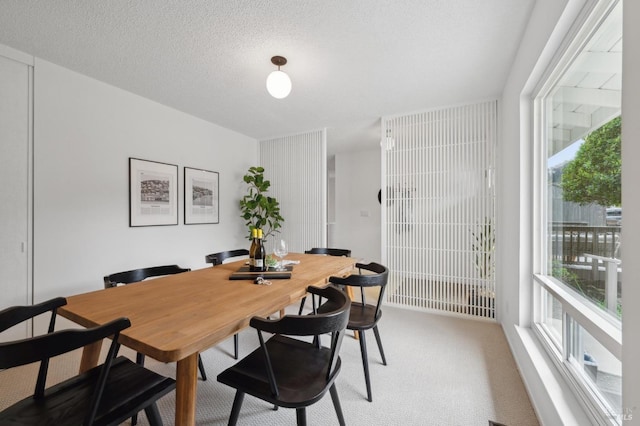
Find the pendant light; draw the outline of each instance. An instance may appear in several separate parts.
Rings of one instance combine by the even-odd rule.
[[[285,65],[287,62],[286,58],[279,56],[275,56],[271,58],[271,62],[278,67],[278,70],[271,72],[267,78],[266,85],[268,91],[275,99],[282,99],[288,96],[291,91],[292,84],[288,75],[284,72],[280,70],[280,67]]]

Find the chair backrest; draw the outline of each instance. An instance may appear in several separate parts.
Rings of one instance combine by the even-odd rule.
[[[333,376],[345,330],[348,323],[351,302],[347,295],[339,289],[332,286],[321,288],[310,286],[306,290],[313,295],[327,300],[323,305],[323,314],[314,313],[309,315],[286,315],[276,320],[272,320],[259,317],[253,317],[250,322],[250,326],[257,329],[260,342],[263,350],[268,351],[262,335],[263,331],[268,333],[295,336],[317,336],[323,334],[331,333],[331,354],[328,360],[327,381]],[[273,385],[275,385],[275,379],[269,365],[268,372]]]
[[[67,304],[66,298],[58,297],[38,304],[26,306],[13,306],[0,311],[0,332],[4,331],[22,322],[30,319],[47,312],[51,312],[51,315],[47,332],[52,333],[55,328],[55,323],[58,308]],[[40,365],[38,380],[36,385],[36,389],[44,389],[45,380],[48,368],[48,360],[43,360]],[[0,366],[0,369],[4,368]]]
[[[304,252],[307,254],[321,254],[341,257],[339,256],[351,257],[351,250],[347,249],[331,248],[313,248]]]
[[[121,330],[130,327],[130,321],[126,318],[120,318],[97,327],[88,329],[69,329],[57,331],[30,338],[0,343],[0,369],[11,368],[51,358],[80,348],[108,337],[113,336],[115,341]]]
[[[128,284],[142,281],[148,278],[181,273],[190,271],[190,268],[182,268],[177,265],[165,265],[155,267],[143,268],[127,271],[115,273],[104,277],[104,284],[105,288],[115,287],[119,284]]]
[[[28,364],[38,361],[41,363],[33,396],[35,400],[45,398],[45,387],[48,368],[50,358],[72,351],[102,340],[108,337],[112,337],[112,343],[107,356],[99,374],[88,409],[84,416],[84,424],[92,424],[97,413],[111,365],[119,349],[118,338],[121,330],[130,327],[130,321],[125,318],[119,318],[103,325],[89,329],[74,329],[51,332],[40,336],[9,342],[0,343],[0,370]],[[55,312],[59,306],[66,304],[66,300],[62,298],[57,298],[37,305],[11,307],[0,312],[0,323],[3,327],[8,324],[17,325],[16,319],[21,318],[25,321],[49,310]]]
[[[220,252],[211,254],[205,256],[206,263],[212,263],[212,266],[221,265],[226,259],[236,257],[249,255],[249,250],[245,249],[236,249],[238,250],[233,250]]]
[[[368,264],[356,263],[355,267],[359,270],[360,274],[352,274],[346,277],[338,277],[332,276],[329,280],[330,283],[355,287],[360,287],[361,301],[363,305],[367,304],[364,288],[369,287],[380,287],[379,295],[378,295],[376,303],[376,317],[378,317],[382,300],[383,300],[387,282],[388,280],[388,269],[384,266],[374,262]],[[372,273],[361,274],[363,269]]]
[[[51,315],[48,332],[52,332],[54,330],[57,311],[59,307],[66,305],[66,299],[62,297],[58,297],[38,304],[27,306],[13,306],[0,311],[0,333],[15,325],[27,320],[35,317],[46,312],[51,312]]]

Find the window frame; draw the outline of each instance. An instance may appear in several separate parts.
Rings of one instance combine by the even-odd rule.
[[[622,362],[622,322],[580,297],[577,292],[547,273],[548,248],[547,243],[547,217],[548,213],[547,180],[547,121],[546,106],[549,95],[569,66],[573,63],[608,15],[621,0],[595,0],[585,7],[567,36],[565,41],[557,52],[533,93],[533,188],[532,267],[533,267],[531,304],[532,312],[531,328],[566,381],[572,388],[585,409],[596,419],[605,424],[621,424],[621,416],[616,407],[611,407],[595,386],[583,377],[575,362],[570,359],[570,352],[573,339],[570,320],[574,321],[610,352],[615,358]],[[562,341],[558,342],[544,322],[545,305],[546,303],[544,290],[559,302],[562,308]]]

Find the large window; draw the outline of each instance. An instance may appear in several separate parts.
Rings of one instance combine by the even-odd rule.
[[[538,151],[537,209],[535,276],[535,327],[562,371],[595,417],[601,422],[614,424],[621,423],[622,413],[621,390],[621,341],[622,295],[620,290],[622,265],[619,257],[623,249],[621,182],[621,80],[622,58],[622,1],[602,0],[587,15],[536,98],[536,144]]]

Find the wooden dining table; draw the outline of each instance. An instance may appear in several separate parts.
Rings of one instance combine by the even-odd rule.
[[[122,344],[138,352],[162,362],[177,362],[176,387],[175,425],[195,425],[198,354],[247,327],[252,316],[270,316],[305,297],[307,286],[325,286],[330,276],[343,276],[349,274],[356,261],[352,258],[301,254],[291,253],[286,259],[301,261],[293,267],[290,279],[273,279],[270,285],[257,285],[251,280],[230,280],[229,276],[245,264],[244,260],[212,267],[72,296],[67,298],[67,305],[59,309],[58,314],[85,327],[94,327],[120,317],[128,317],[131,322],[131,327],[122,331],[119,340]],[[97,365],[101,347],[99,343],[84,348],[80,368],[83,372]]]

